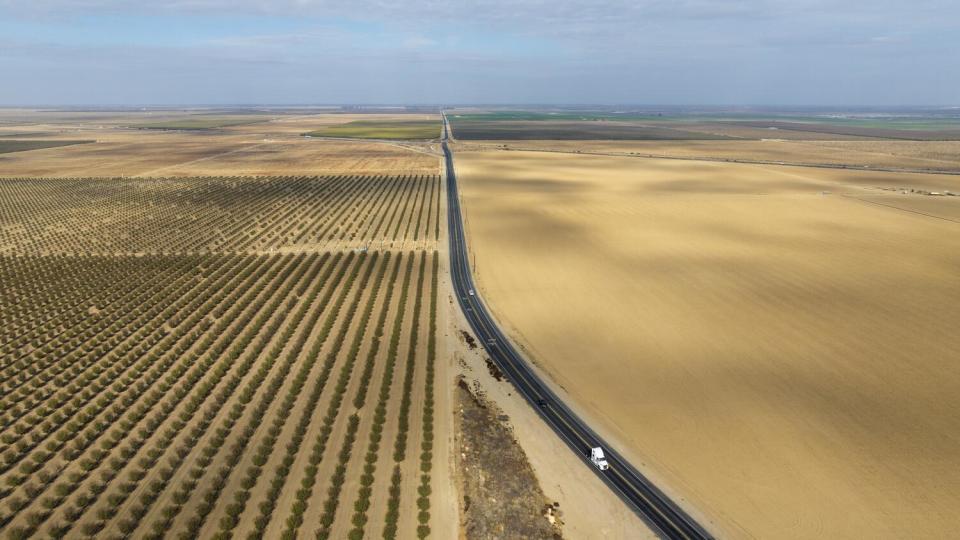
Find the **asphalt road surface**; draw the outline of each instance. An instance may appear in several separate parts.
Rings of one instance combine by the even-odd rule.
[[[662,537],[672,539],[711,539],[711,535],[641,474],[589,428],[580,418],[570,411],[530,368],[496,324],[476,291],[471,274],[464,233],[452,153],[447,143],[449,127],[445,114],[442,147],[445,157],[448,194],[448,220],[452,279],[455,293],[473,331],[492,359],[516,388],[571,449],[655,531]],[[602,472],[589,459],[590,450],[595,447],[603,448],[610,468]]]

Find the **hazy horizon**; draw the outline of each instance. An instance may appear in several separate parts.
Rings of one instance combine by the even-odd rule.
[[[907,5],[892,1],[756,0],[705,1],[611,0],[601,2],[484,0],[472,3],[355,1],[348,4],[306,0],[239,0],[162,0],[148,3],[126,0],[42,0],[28,3],[0,0],[0,68],[5,74],[0,105],[143,106],[339,103],[368,104],[611,104],[802,106],[949,106],[960,101],[960,4],[943,0],[923,0]]]
[[[604,110],[616,108],[631,109],[631,113],[642,109],[689,113],[696,112],[774,112],[783,113],[794,112],[881,113],[904,112],[960,112],[960,105],[948,104],[853,105],[847,104],[824,104],[818,105],[796,104],[789,105],[767,104],[708,104],[608,103],[478,103],[360,103],[302,103],[291,102],[287,103],[61,103],[48,103],[0,104],[2,109],[53,109],[134,110],[138,109],[155,110],[186,110],[273,109],[280,110],[287,109],[348,110],[352,108],[373,110],[406,109],[414,111],[422,109],[500,109],[509,110],[566,109],[576,111]]]

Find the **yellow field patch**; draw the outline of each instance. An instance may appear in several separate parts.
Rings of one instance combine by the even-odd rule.
[[[636,463],[707,518],[704,525],[723,536],[767,538],[943,537],[952,534],[952,510],[960,504],[960,372],[955,362],[960,345],[956,324],[960,319],[960,199],[886,191],[877,187],[926,185],[960,188],[959,178],[686,161],[514,152],[459,152],[456,157],[479,284],[497,315],[534,359]]]

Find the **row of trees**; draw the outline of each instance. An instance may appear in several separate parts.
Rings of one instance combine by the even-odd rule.
[[[73,362],[71,366],[57,365],[58,373],[51,384],[58,390],[49,396],[43,406],[35,408],[25,420],[13,428],[22,439],[29,433],[34,445],[25,445],[27,450],[37,445],[62,426],[76,433],[110,405],[118,401],[124,406],[129,406],[136,399],[123,393],[132,387],[136,391],[150,385],[142,380],[155,365],[161,353],[171,348],[188,334],[190,328],[183,327],[166,336],[161,328],[161,321],[180,309],[195,311],[205,304],[210,305],[217,290],[210,288],[199,291],[186,284],[182,285],[168,294],[169,299],[180,297],[163,311],[149,310],[147,320],[136,319],[110,327],[123,328],[124,341],[110,340],[111,348],[101,355],[100,348],[62,363]],[[25,456],[22,452],[12,455],[8,454],[4,466],[8,468]],[[74,437],[57,436],[61,441],[72,440],[77,444]],[[41,423],[45,415],[56,416],[55,423],[52,419]],[[149,375],[157,376],[158,370],[154,369]]]
[[[382,375],[377,402],[374,412],[357,498],[354,504],[354,510],[351,520],[353,526],[349,533],[351,539],[363,539],[370,502],[384,426],[396,362],[398,355],[402,329],[415,257],[411,256],[408,261],[397,313],[391,332],[384,371]],[[362,393],[358,392],[354,404],[359,409],[364,405],[365,387]],[[378,333],[378,340],[382,332]]]
[[[420,238],[421,226],[421,218],[423,210],[426,206],[427,212],[426,220],[422,227],[424,231],[428,231],[431,219],[435,220],[439,218],[439,204],[434,205],[435,197],[435,192],[439,184],[439,177],[429,179],[429,195],[425,189],[424,201],[421,205],[419,214],[416,220],[416,226],[412,240],[416,241]],[[436,209],[436,214],[433,213]]]
[[[179,179],[89,179],[65,181],[60,179],[12,179],[0,186],[0,198],[8,203],[0,217],[0,254],[124,254],[147,253],[160,254],[263,251],[296,244],[313,244],[334,239],[399,240],[401,223],[405,223],[408,235],[413,221],[419,237],[423,205],[427,203],[427,184],[431,186],[426,228],[432,215],[437,223],[440,212],[434,212],[433,186],[438,180],[436,176],[378,177],[352,177],[197,178],[185,183]],[[381,214],[397,214],[392,234],[373,225],[368,206],[377,205]],[[389,198],[393,201],[385,207],[378,201]]]
[[[73,328],[91,320],[89,309],[93,300],[102,308],[109,306],[119,298],[145,287],[159,285],[156,278],[161,277],[172,268],[170,261],[157,257],[0,256],[0,279],[4,284],[4,294],[0,299],[0,367],[4,368],[18,357],[13,353],[28,346],[35,350],[64,329]]]
[[[183,327],[162,339],[153,339],[158,334],[149,334],[147,341],[136,342],[137,332],[115,351],[123,356],[109,355],[82,374],[79,381],[72,382],[50,399],[48,408],[39,408],[37,413],[50,414],[53,421],[46,422],[30,433],[33,444],[21,446],[18,453],[5,452],[7,469],[25,456],[27,452],[49,438],[43,449],[34,451],[18,468],[19,476],[15,473],[8,475],[5,480],[8,485],[15,485],[29,474],[36,472],[59,451],[63,451],[63,459],[70,461],[77,459],[82,452],[116,423],[123,432],[132,429],[133,421],[119,419],[167,370],[173,362],[175,354],[184,352],[199,336],[194,327],[199,324],[210,326],[197,315],[191,325]],[[194,298],[194,304],[203,301],[207,308],[215,301],[206,294]],[[140,403],[133,409],[136,416],[145,414],[144,404]],[[159,399],[155,389],[148,397]],[[165,350],[169,353],[161,356],[159,352]],[[51,424],[52,430],[43,429]]]
[[[313,384],[308,402],[274,471],[270,494],[280,495],[324,387],[311,377],[325,334],[313,356],[302,354],[321,314],[312,310],[321,285],[339,267],[338,281],[352,267],[334,312],[328,314],[328,334],[339,321],[339,338],[331,349],[328,377],[342,346],[360,307],[361,297],[376,268],[380,268],[359,320],[359,328],[346,353],[325,423],[328,438],[354,369],[361,366],[354,406],[363,408],[403,256],[391,265],[393,254],[337,254],[335,263],[328,266],[330,255],[242,256],[186,256],[173,259],[166,286],[138,290],[121,298],[140,298],[153,305],[105,326],[86,341],[108,336],[105,347],[69,357],[71,364],[52,364],[50,369],[61,369],[48,385],[64,382],[45,402],[31,403],[33,411],[9,410],[22,415],[0,432],[11,443],[4,453],[14,460],[0,475],[6,488],[0,495],[10,512],[0,512],[0,528],[17,520],[16,532],[33,534],[49,520],[48,533],[55,538],[69,533],[87,514],[91,516],[78,527],[85,534],[101,532],[112,525],[125,534],[147,537],[162,537],[190,499],[189,492],[198,486],[207,487],[183,536],[195,535],[218,502],[235,466],[245,459],[249,462],[219,526],[225,537],[234,529],[294,407],[302,392]],[[399,342],[399,329],[391,339],[380,398],[373,420],[360,493],[354,506],[353,535],[363,533]],[[428,254],[422,252],[402,388],[393,458],[397,464],[405,460]],[[428,341],[427,390],[423,422],[428,436],[421,443],[421,526],[429,528],[429,471],[432,465],[433,347]],[[329,535],[360,421],[342,449],[321,513],[320,538]],[[387,293],[365,361],[358,359],[387,270],[391,270]],[[247,383],[200,454],[190,450],[201,441],[243,381]],[[255,535],[262,535],[274,511],[275,496],[269,496],[260,504]],[[416,257],[407,259],[400,311],[393,323],[400,329]],[[170,484],[178,486],[144,531],[140,526]],[[206,469],[232,437],[227,465],[209,474]],[[310,494],[301,490],[290,517],[300,508],[300,525]],[[345,301],[361,268],[367,268],[352,304]],[[327,441],[314,446],[313,478]],[[388,511],[386,531],[397,526],[397,513]],[[255,394],[262,394],[256,408],[243,413]],[[252,454],[244,450],[258,433],[262,434]],[[246,429],[232,430],[246,413]],[[434,252],[432,285],[435,289],[437,256]],[[271,405],[286,386],[285,397],[277,406]],[[435,325],[435,298],[431,306],[431,328]],[[400,495],[398,490],[387,507],[392,510]],[[327,275],[317,283],[321,268],[328,268]],[[275,345],[267,355],[260,354],[269,343]],[[425,183],[420,194],[425,200],[429,189]],[[29,374],[38,381],[46,371]],[[195,468],[182,467],[191,458]],[[330,286],[324,306],[336,286]]]
[[[240,364],[234,374],[217,394],[212,394],[213,389],[228,372],[230,367],[227,363],[219,366],[217,376],[210,381],[209,391],[196,394],[182,415],[181,420],[197,411],[209,396],[213,395],[213,402],[205,409],[198,422],[194,421],[193,427],[187,439],[168,461],[174,474],[182,465],[189,454],[189,449],[196,446],[212,424],[238,386],[243,375],[249,371],[255,360],[266,346],[268,340],[262,339],[251,350],[250,346],[273,314],[279,312],[279,316],[275,317],[267,333],[271,335],[278,330],[291,306],[289,302],[283,302],[295,285],[313,281],[329,257],[326,253],[317,263],[315,255],[308,258],[286,285],[282,293],[276,296],[266,310],[258,315],[258,320],[252,325],[242,325],[237,328],[244,328],[243,337],[225,342],[223,346],[233,345],[227,355],[231,363],[235,363],[242,355],[247,355],[246,360]],[[181,510],[190,494],[181,485],[181,490],[173,495],[174,502],[162,509],[160,518],[154,521],[145,537],[152,538],[162,537]],[[191,478],[202,476],[202,472],[210,465],[217,449],[221,447],[230,431],[222,427],[214,433],[213,444],[209,446],[196,458],[195,467],[191,472]],[[146,501],[142,500],[130,508],[126,529],[136,530],[156,498]],[[161,473],[160,479],[154,481],[158,496],[173,479],[173,474],[165,475]],[[232,424],[239,420],[242,410],[234,407],[226,413]]]
[[[313,362],[303,362],[301,368],[278,411],[273,414],[273,422],[267,435],[263,437],[254,457],[254,465],[247,468],[247,475],[243,482],[243,489],[248,494],[244,499],[248,498],[249,492],[256,484],[263,466],[268,462],[278,437],[313,367]],[[278,495],[296,455],[309,422],[300,421],[297,426],[303,429],[294,431],[293,438],[287,445],[287,453],[275,472],[275,478],[270,490]],[[379,258],[379,253],[375,252],[370,258],[353,298],[342,317],[343,321],[351,321],[355,315],[362,295],[367,288]],[[373,291],[369,297],[366,308],[363,313],[358,334],[362,333],[380,287],[388,261],[383,262],[372,287]],[[336,356],[342,347],[349,324],[341,322],[340,331],[331,348],[331,356]],[[237,519],[223,519],[220,524],[220,535],[225,538],[237,524]],[[265,525],[272,510],[272,504],[269,499],[260,505],[261,513],[259,523]],[[319,312],[307,327],[302,335],[301,350],[319,317]],[[331,311],[330,316],[338,316],[343,303],[339,301],[335,311]],[[245,503],[238,503],[233,506],[240,512],[244,511]],[[291,353],[291,358],[295,359],[300,354],[296,347]],[[262,534],[262,530],[258,530],[255,534]]]
[[[147,373],[150,383],[146,385],[139,383],[125,393],[115,395],[115,403],[107,409],[105,416],[97,420],[80,435],[71,434],[71,423],[65,425],[66,431],[58,432],[58,441],[64,433],[71,437],[63,439],[73,441],[61,457],[68,462],[76,461],[83,473],[81,477],[67,478],[70,483],[55,487],[62,495],[74,491],[82,480],[88,477],[110,456],[110,469],[102,472],[99,480],[93,482],[91,498],[95,499],[112,479],[143,446],[145,441],[156,431],[160,424],[158,414],[168,414],[173,410],[170,401],[159,402],[167,395],[181,396],[185,385],[184,375],[194,362],[194,358],[184,357],[171,369],[174,359],[182,357],[190,347],[206,346],[210,337],[196,344],[197,339],[209,330],[211,322],[203,318],[204,313],[209,312],[218,301],[229,301],[218,291],[213,298],[209,298],[182,328],[166,337],[177,342],[159,359],[151,359],[155,362]],[[234,273],[228,266],[226,275],[210,284],[228,283]],[[195,371],[185,379],[190,385],[198,379],[202,372]],[[108,391],[118,390],[125,381],[118,381]],[[81,500],[79,515],[90,501]],[[248,279],[255,281],[260,277],[251,271]],[[147,414],[156,407],[152,415]],[[100,445],[93,446],[100,439]]]
[[[115,343],[132,333],[132,325],[139,317],[141,324],[144,313],[143,307],[147,302],[156,300],[165,301],[167,305],[181,293],[184,286],[194,279],[192,275],[195,262],[185,258],[166,262],[166,273],[150,264],[140,268],[125,264],[102,270],[110,273],[114,280],[120,280],[128,273],[134,272],[139,282],[127,282],[127,293],[118,299],[119,291],[114,291],[113,305],[100,304],[111,309],[107,314],[93,317],[89,313],[89,297],[96,294],[96,290],[87,290],[84,295],[88,304],[83,309],[83,320],[78,324],[68,325],[74,321],[52,318],[12,340],[10,354],[5,356],[0,372],[0,383],[7,389],[0,403],[0,407],[10,408],[20,396],[31,396],[69,368],[73,368],[78,359],[103,349],[104,344]],[[44,294],[59,294],[56,289]],[[80,369],[73,369],[73,375],[79,373]],[[63,267],[64,272],[70,272],[69,267]],[[64,378],[56,381],[62,385]]]
[[[334,365],[338,353],[346,336],[347,324],[341,324],[340,328],[319,376],[315,379],[314,385],[290,441],[287,445],[282,464],[276,468],[270,487],[259,507],[260,512],[254,522],[254,531],[250,537],[262,538],[273,514],[281,492],[289,475],[291,466],[295,460],[312,419],[314,411]],[[353,364],[349,357],[359,353],[360,337],[364,333],[369,321],[375,300],[378,296],[392,255],[388,252],[379,271],[360,321],[359,330],[348,354],[347,364]],[[317,357],[335,321],[335,314],[331,313],[324,325],[310,353],[309,358]],[[388,283],[387,303],[382,310],[386,311],[393,285],[392,281]],[[347,386],[338,381],[338,389],[341,394]],[[354,314],[351,308],[345,320],[349,321]],[[328,418],[335,418],[337,411],[329,411]],[[399,263],[399,259],[394,265],[394,279]],[[317,471],[313,470],[311,476],[315,476]]]
[[[429,325],[426,362],[425,394],[422,413],[422,433],[420,463],[420,484],[418,488],[418,521],[417,534],[418,538],[423,539],[429,536],[431,481],[434,435],[434,393],[436,354],[438,282],[439,254],[434,250],[432,263],[430,307],[429,311],[430,321]]]
[[[301,482],[300,488],[295,495],[296,500],[291,506],[282,536],[284,538],[295,538],[309,504],[319,467],[345,394],[351,375],[357,352],[360,337],[357,337],[351,347],[350,352],[342,365],[324,417],[319,431],[315,438]],[[330,375],[350,326],[348,317],[345,322],[341,322],[338,333],[328,354],[320,379],[324,384]],[[369,320],[369,314],[377,294],[371,294],[357,335],[362,337]],[[362,291],[358,291],[355,303],[359,301]],[[268,519],[265,513],[259,517],[264,520]],[[375,293],[379,291],[381,285],[377,284]],[[378,281],[382,280],[383,272],[381,271]],[[332,325],[334,321],[328,319],[327,323]],[[383,264],[382,270],[386,269],[387,264]],[[273,508],[272,504],[269,509],[272,514]]]
[[[320,526],[315,534],[318,539],[329,538],[331,527],[334,521],[346,473],[359,425],[359,416],[355,413],[350,417],[345,437],[338,455],[338,462],[332,477],[320,518]],[[366,394],[372,374],[372,370],[379,347],[379,342],[389,309],[394,287],[400,266],[399,259],[392,273],[390,286],[378,320],[373,343],[368,353],[353,400],[354,405]],[[365,330],[372,312],[373,304],[368,305],[361,324],[360,331],[356,334],[348,354],[341,376],[345,381],[349,381],[365,335]],[[411,257],[408,263],[408,274],[405,280],[402,303],[405,303],[409,280]],[[399,313],[397,319],[402,317]],[[378,429],[375,425],[372,429]]]
[[[287,299],[283,296],[275,299],[274,304],[286,299],[279,314],[265,331],[259,332],[256,347],[247,354],[247,359],[243,365],[244,370],[235,374],[227,387],[230,393],[239,386],[247,372],[254,364],[258,368],[246,383],[215,434],[203,449],[189,475],[189,480],[180,486],[180,491],[186,498],[196,486],[203,485],[207,488],[201,492],[201,501],[193,507],[194,513],[187,521],[185,530],[178,535],[182,538],[196,538],[207,517],[214,509],[231,473],[243,457],[245,449],[265,416],[266,410],[275,397],[279,388],[278,382],[290,371],[289,358],[282,362],[265,388],[257,405],[248,415],[246,424],[237,434],[225,457],[226,463],[216,471],[213,478],[204,480],[207,467],[218,454],[242,417],[246,408],[252,401],[272,371],[287,343],[292,337],[310,306],[304,302],[296,312],[292,321],[287,321],[288,315],[296,305],[296,298]],[[346,263],[339,253],[317,285],[329,283],[331,272],[336,272],[330,292],[342,281],[347,273],[353,259],[352,253],[346,257]],[[348,279],[351,284],[358,270],[355,264]],[[271,342],[275,344],[266,355],[261,354]],[[278,337],[281,327],[286,327]],[[328,293],[323,302],[330,298]]]
[[[410,341],[407,353],[406,366],[398,422],[398,432],[395,437],[393,458],[395,463],[394,472],[391,479],[383,536],[384,540],[392,540],[396,538],[398,529],[401,483],[400,463],[405,460],[409,425],[409,413],[411,405],[413,379],[416,362],[420,320],[421,316],[426,262],[426,252],[421,252],[418,277],[417,292],[415,299]]]
[[[230,302],[233,307],[200,342],[183,357],[178,369],[168,375],[172,390],[161,408],[155,413],[154,422],[168,425],[158,447],[151,446],[151,451],[159,451],[160,456],[147,456],[155,462],[173,447],[173,457],[167,457],[167,467],[160,471],[163,483],[168,481],[166,469],[174,473],[198,439],[196,414],[239,358],[239,353],[252,339],[254,332],[237,332],[248,325],[252,317],[291,275],[299,275],[307,266],[303,258],[285,257],[268,260],[260,259],[268,275],[238,282],[224,302]],[[141,448],[150,431],[140,431],[119,454],[122,459],[110,459],[110,470],[100,472],[102,480],[107,483],[122,472]],[[107,497],[107,505],[117,510],[128,500],[136,484],[119,484],[118,490]],[[89,501],[80,496],[75,502],[78,518],[91,510],[101,491],[96,489]],[[199,425],[209,424],[224,401],[221,395],[215,395],[215,404],[200,415]],[[191,424],[195,424],[186,439],[177,444],[167,444]],[[134,470],[131,479],[151,469],[142,465],[140,471]],[[104,521],[100,515],[95,521],[84,524],[82,528],[94,527],[98,521]],[[276,309],[277,301],[266,310]],[[186,375],[181,378],[182,368],[186,368]],[[133,514],[142,513],[133,508]],[[91,471],[97,467],[94,461]],[[77,519],[67,519],[72,523]]]

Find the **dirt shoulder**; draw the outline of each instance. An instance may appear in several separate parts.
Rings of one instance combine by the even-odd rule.
[[[444,309],[450,322],[446,335],[451,375],[448,386],[452,391],[454,433],[452,474],[458,491],[461,514],[460,538],[554,538],[553,534],[562,534],[561,538],[594,539],[652,539],[656,537],[646,524],[615,495],[551,430],[507,380],[500,375],[471,334],[453,297],[446,295]],[[524,527],[520,531],[550,531],[547,535],[524,536],[516,530],[504,530],[498,535],[490,525],[510,511],[512,525]],[[526,503],[516,508],[506,508],[508,499],[517,495]],[[560,527],[554,530],[545,514],[548,504],[553,506],[552,514]],[[474,517],[481,513],[492,517],[485,526]],[[459,383],[461,379],[470,390],[469,396]],[[487,409],[479,410],[474,398]],[[497,505],[497,500],[502,507],[497,510],[487,507]],[[482,493],[496,501],[483,500]],[[519,472],[529,470],[532,476]],[[480,492],[480,478],[484,483]],[[474,349],[468,344],[473,339]]]
[[[523,450],[517,442],[508,423],[498,407],[484,399],[479,389],[474,390],[461,378],[456,393],[457,449],[459,453],[458,470],[462,495],[461,513],[463,523],[462,534],[469,539],[480,539],[509,537],[537,539],[562,538],[562,510],[545,496]]]

